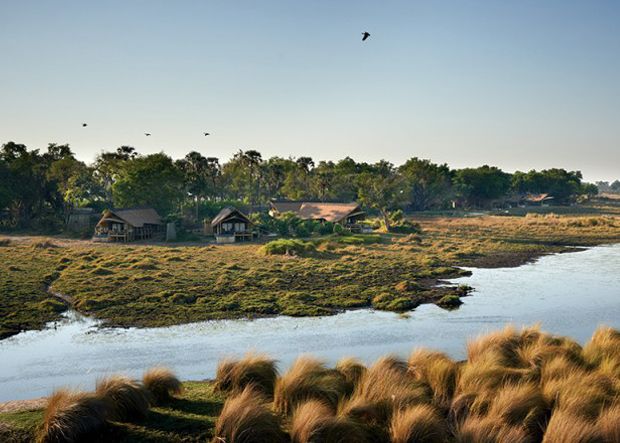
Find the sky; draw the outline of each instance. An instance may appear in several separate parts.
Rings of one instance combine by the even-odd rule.
[[[496,165],[507,171],[560,167],[582,171],[587,181],[620,179],[620,1],[527,0],[511,1],[437,0],[354,0],[203,0],[199,1],[113,0],[94,2],[56,0],[0,1],[0,143],[13,140],[33,148],[45,148],[48,143],[69,143],[79,159],[91,162],[99,152],[130,144],[143,154],[163,151],[177,159],[193,149],[225,161],[240,149],[258,149],[266,158],[274,155],[336,160],[349,156],[370,163],[383,159],[399,164],[414,156],[457,167]],[[372,34],[366,42],[360,41],[364,30]]]

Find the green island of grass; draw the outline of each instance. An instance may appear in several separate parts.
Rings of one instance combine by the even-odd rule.
[[[468,294],[466,288],[438,286],[439,281],[468,274],[460,266],[517,266],[541,255],[569,250],[567,246],[589,246],[620,241],[620,218],[616,215],[602,215],[599,210],[595,214],[453,217],[417,217],[423,231],[419,234],[362,234],[345,236],[331,235],[306,239],[279,239],[266,244],[250,243],[227,245],[197,244],[105,244],[59,238],[9,237],[0,248],[0,337],[6,337],[23,330],[43,328],[46,322],[57,320],[69,306],[81,313],[101,319],[108,326],[156,327],[214,319],[243,318],[277,315],[304,316],[331,315],[346,309],[371,308],[400,312],[410,310],[422,303],[435,303],[448,309],[458,307],[460,297]]]

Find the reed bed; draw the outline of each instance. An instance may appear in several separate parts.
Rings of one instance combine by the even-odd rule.
[[[583,347],[570,339],[551,335],[534,326],[520,329],[508,327],[468,342],[466,360],[457,362],[444,354],[423,349],[414,350],[407,361],[388,354],[367,367],[358,360],[346,358],[330,368],[323,361],[307,356],[299,357],[287,371],[278,376],[274,360],[262,355],[250,354],[238,360],[226,360],[220,364],[216,381],[204,383],[225,403],[208,437],[215,442],[239,443],[262,442],[324,443],[371,442],[546,443],[620,442],[620,332],[602,326]],[[110,421],[138,420],[148,414],[149,401],[166,401],[164,408],[172,408],[176,417],[175,401],[182,385],[169,371],[157,368],[146,373],[142,384],[119,376],[100,381],[94,394],[59,391],[50,398],[38,436],[40,442],[78,441],[93,433],[101,433]],[[187,401],[180,399],[179,408],[189,408]],[[213,425],[207,420],[205,428]]]

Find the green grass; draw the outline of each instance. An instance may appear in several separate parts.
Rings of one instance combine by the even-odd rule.
[[[465,293],[458,288],[438,287],[437,281],[466,274],[458,266],[516,266],[543,254],[562,251],[567,246],[620,242],[620,217],[588,213],[580,216],[532,215],[523,217],[491,216],[460,218],[425,218],[421,220],[422,234],[363,234],[344,236],[331,235],[306,241],[281,239],[263,245],[252,243],[216,246],[103,244],[55,239],[52,248],[44,238],[24,240],[16,238],[0,249],[0,330],[5,337],[24,329],[37,329],[58,318],[65,305],[45,292],[45,284],[51,284],[51,289],[66,296],[77,310],[105,321],[111,325],[144,327],[170,325],[204,320],[279,315],[305,316],[333,314],[346,309],[366,307],[404,312],[422,303],[433,303],[452,308]]]

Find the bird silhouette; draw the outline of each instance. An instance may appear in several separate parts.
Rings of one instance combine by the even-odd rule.
[[[82,123],[82,127],[87,127],[87,123]]]
[[[205,132],[204,131],[204,136],[209,136],[210,134],[211,133]]]
[[[362,34],[363,36],[362,41],[363,41],[367,40],[370,36],[370,33],[366,32],[363,32]]]
[[[151,133],[145,133],[145,136],[151,136]]]

